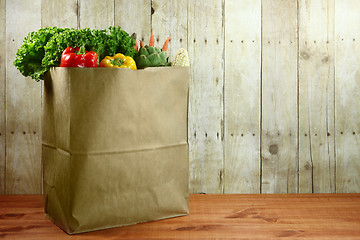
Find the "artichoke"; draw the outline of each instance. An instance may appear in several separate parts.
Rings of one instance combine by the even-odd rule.
[[[171,62],[169,62],[169,57],[167,54],[167,52],[158,47],[148,46],[147,45],[143,47],[140,47],[139,51],[135,54],[134,59],[136,63],[138,69],[143,69],[147,67],[156,67],[167,66],[171,66]]]

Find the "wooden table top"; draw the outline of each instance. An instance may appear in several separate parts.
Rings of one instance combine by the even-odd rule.
[[[190,215],[186,216],[122,227],[69,236],[44,216],[43,205],[43,199],[41,195],[0,195],[0,239],[79,239],[83,240],[92,239],[278,239],[360,239],[360,194],[243,194],[195,194],[190,196]]]

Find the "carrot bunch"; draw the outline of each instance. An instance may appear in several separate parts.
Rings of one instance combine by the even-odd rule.
[[[169,35],[167,39],[166,39],[162,48],[162,51],[167,51],[170,39],[171,39],[171,35]],[[153,33],[153,31],[150,37],[149,46],[150,46],[154,47],[155,41]],[[135,39],[136,46],[134,46],[134,48],[138,53],[139,49],[138,44],[136,40]],[[140,48],[144,47],[144,42],[142,40],[138,40],[140,41]]]

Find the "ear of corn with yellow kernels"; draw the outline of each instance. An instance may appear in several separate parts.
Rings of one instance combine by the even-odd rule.
[[[183,48],[180,48],[175,55],[174,59],[172,63],[172,66],[188,66],[190,65],[189,60],[189,58],[187,50]]]

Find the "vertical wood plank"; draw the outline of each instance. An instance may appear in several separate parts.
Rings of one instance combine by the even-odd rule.
[[[42,19],[41,25],[42,27],[53,26],[61,27],[78,28],[78,0],[41,0],[41,21]]]
[[[41,90],[41,84],[29,78],[24,78],[12,63],[15,59],[16,50],[21,46],[23,38],[31,31],[36,30],[41,27],[41,0],[28,1],[24,0],[8,0],[6,3],[6,129],[6,193],[11,194],[16,194],[41,193],[41,184],[42,180],[41,169]]]
[[[260,193],[260,188],[260,92],[261,81],[260,77],[261,73],[261,0],[225,0],[225,7],[225,96],[225,160],[224,193]]]
[[[56,1],[46,0],[41,0],[41,27],[54,26],[60,27],[77,28],[78,26],[78,0],[66,0],[68,1],[60,0]]]
[[[78,4],[79,4],[79,29],[85,28],[98,29],[106,29],[110,26],[114,26],[114,8],[115,4],[114,0],[100,0],[102,1],[94,0],[79,0]]]
[[[360,1],[351,0],[335,1],[335,36],[336,40],[335,59],[335,122],[336,170],[336,192],[360,192],[360,97],[360,18]]]
[[[5,0],[0,0],[0,53],[1,51],[0,58],[0,194],[5,194],[5,169],[6,165],[5,152],[6,147],[5,146],[5,89],[6,67],[6,17],[5,19],[6,13],[6,9]]]
[[[135,33],[137,34],[137,40],[147,41],[150,37],[151,31],[151,0],[135,0],[131,1],[125,0],[115,0],[115,26],[121,26],[122,29],[126,31],[130,34]]]
[[[189,127],[190,169],[190,192],[195,193],[203,192],[208,193],[219,193],[223,192],[223,83],[224,65],[223,61],[224,49],[224,36],[223,13],[224,1],[213,0],[205,2],[198,0],[196,1],[189,1],[188,12],[188,46],[191,69],[191,78],[189,94]]]
[[[299,170],[299,191],[302,193],[327,193],[335,191],[335,167],[334,144],[334,49],[333,45],[334,35],[334,0],[310,1],[312,0],[301,0],[299,3]]]
[[[262,32],[262,193],[293,193],[298,191],[298,140],[297,136],[298,132],[297,79],[297,1],[293,0],[263,0]]]
[[[152,0],[152,29],[154,34],[156,46],[162,47],[165,41],[169,35],[171,35],[171,39],[169,43],[168,53],[172,62],[175,54],[179,48],[183,48],[187,49],[187,8],[188,0]],[[148,44],[148,39],[146,39],[146,44]]]

